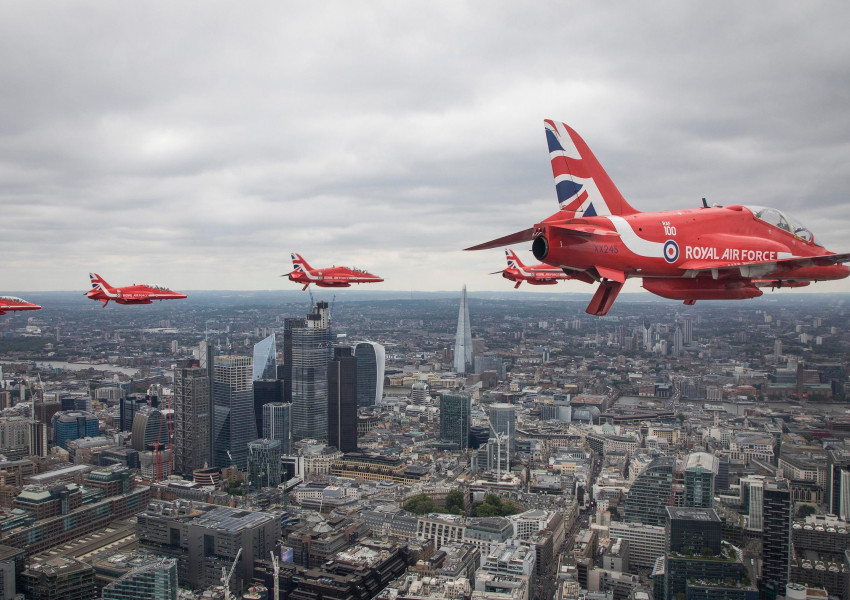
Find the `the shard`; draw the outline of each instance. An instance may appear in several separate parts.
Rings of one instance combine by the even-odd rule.
[[[471,330],[467,300],[466,286],[464,285],[462,291],[461,302],[459,312],[454,355],[455,367],[455,372],[464,375],[472,371],[473,359],[473,350]]]

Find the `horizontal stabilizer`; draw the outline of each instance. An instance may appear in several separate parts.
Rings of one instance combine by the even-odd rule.
[[[534,228],[530,228],[518,232],[471,247],[465,249],[465,251],[470,251],[490,249],[517,243],[531,241],[533,238]]]
[[[603,316],[607,314],[624,284],[620,282],[608,280],[600,283],[591,301],[586,309],[586,313],[596,316]]]

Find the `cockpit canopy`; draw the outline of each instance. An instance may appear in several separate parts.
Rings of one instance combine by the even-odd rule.
[[[801,222],[786,213],[774,208],[759,206],[746,206],[753,214],[757,218],[765,222],[780,228],[791,233],[798,238],[806,242],[813,242],[813,235]]]

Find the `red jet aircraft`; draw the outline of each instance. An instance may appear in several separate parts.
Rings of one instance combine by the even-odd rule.
[[[0,296],[0,315],[6,314],[6,312],[11,311],[38,310],[42,308],[40,305],[28,302],[20,298],[11,296]]]
[[[841,263],[850,261],[850,254],[835,254],[816,244],[812,233],[796,220],[779,210],[760,206],[707,206],[704,200],[700,208],[641,213],[628,204],[582,138],[565,124],[545,120],[545,128],[560,210],[531,228],[469,248],[473,250],[487,249],[531,240],[533,256],[544,263],[558,267],[575,279],[599,285],[585,312],[595,315],[606,315],[627,278],[639,276],[645,289],[662,297],[680,300],[691,306],[698,300],[751,298],[761,296],[763,287],[800,287],[815,281],[841,279],[850,275],[850,269]]]
[[[186,299],[187,295],[158,286],[138,284],[122,287],[112,287],[101,277],[95,273],[90,273],[90,277],[92,289],[85,294],[88,298],[103,302],[104,309],[111,300],[119,304],[151,304],[153,300]]]
[[[520,287],[521,283],[525,281],[532,285],[553,285],[562,280],[571,279],[572,277],[566,274],[562,269],[543,264],[531,265],[527,266],[523,264],[513,250],[507,249],[505,251],[508,267],[501,271],[494,272],[493,274],[501,273],[503,277],[512,281],[516,282],[515,289]]]
[[[350,287],[351,283],[371,283],[384,282],[382,278],[362,270],[345,267],[334,267],[319,269],[312,269],[304,259],[298,253],[292,253],[293,271],[281,277],[287,277],[292,281],[303,285],[302,292],[312,283],[320,287]]]

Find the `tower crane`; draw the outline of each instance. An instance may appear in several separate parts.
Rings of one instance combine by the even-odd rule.
[[[221,582],[224,587],[224,600],[231,600],[230,588],[229,586],[231,578],[237,565],[243,549],[240,546],[229,573],[227,572],[226,567],[222,566],[222,573]]]

